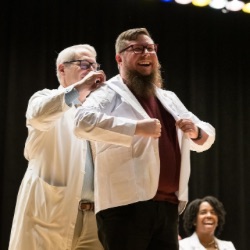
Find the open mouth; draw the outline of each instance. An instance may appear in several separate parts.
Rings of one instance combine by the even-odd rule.
[[[215,223],[213,222],[206,222],[204,223],[203,224],[203,225],[208,226],[214,226]]]
[[[147,67],[151,65],[151,62],[147,61],[141,61],[137,64],[144,67]]]

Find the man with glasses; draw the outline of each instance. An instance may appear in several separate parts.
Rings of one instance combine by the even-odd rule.
[[[183,211],[188,199],[188,182],[190,171],[190,150],[199,152],[209,149],[215,140],[215,129],[209,124],[202,121],[196,116],[187,110],[183,104],[173,92],[162,89],[162,81],[157,53],[157,46],[145,28],[138,28],[128,30],[120,34],[116,41],[116,59],[120,73],[106,82],[103,86],[93,93],[77,111],[75,133],[79,137],[85,138],[96,141],[95,176],[95,203],[99,238],[105,249],[114,250],[178,250],[178,214]]]
[[[106,79],[105,75],[96,61],[96,52],[93,46],[85,44],[68,47],[60,52],[57,58],[56,65],[57,75],[60,85],[58,89],[44,89],[35,93],[29,100],[26,116],[26,123],[28,130],[28,136],[25,146],[25,157],[29,162],[28,167],[19,190],[10,239],[9,250],[36,250],[41,249],[46,250],[87,249],[100,250],[104,249],[98,239],[97,234],[96,220],[94,210],[93,173],[93,165],[90,148],[87,141],[76,138],[73,132],[74,117],[77,107],[81,105],[89,94],[103,83]]]

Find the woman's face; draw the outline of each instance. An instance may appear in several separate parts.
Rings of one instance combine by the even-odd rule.
[[[200,205],[196,220],[195,225],[196,223],[196,233],[201,234],[210,234],[214,235],[215,230],[218,225],[218,217],[213,207],[207,202],[202,202]]]

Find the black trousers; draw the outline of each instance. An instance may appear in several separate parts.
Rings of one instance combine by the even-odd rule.
[[[108,209],[98,212],[96,216],[97,217],[98,235],[101,242],[106,250],[179,250],[178,239],[178,205],[163,201],[156,201],[150,200]]]

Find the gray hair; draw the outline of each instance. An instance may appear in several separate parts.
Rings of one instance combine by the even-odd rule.
[[[57,58],[56,61],[56,74],[59,81],[60,83],[60,76],[58,68],[60,64],[65,63],[63,62],[68,61],[75,60],[77,55],[83,51],[86,50],[88,50],[95,58],[97,55],[96,51],[94,47],[88,44],[78,44],[80,45],[76,45],[68,47],[63,50],[59,53]]]

